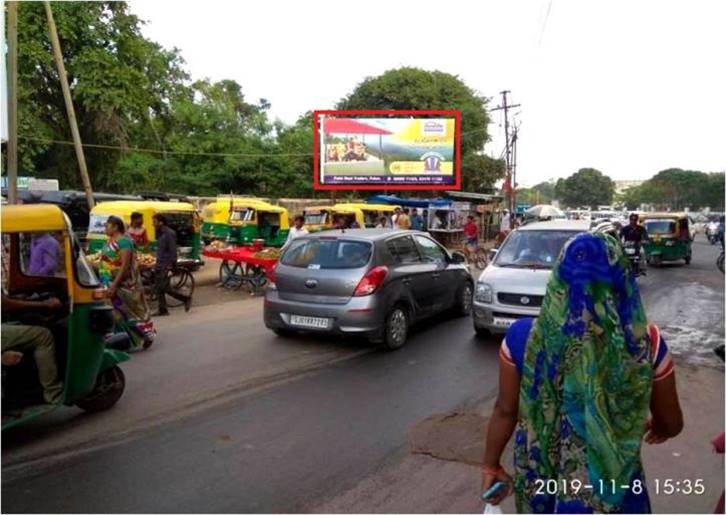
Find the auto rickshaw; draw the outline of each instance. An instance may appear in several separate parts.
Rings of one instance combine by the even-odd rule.
[[[317,232],[323,230],[328,230],[333,228],[333,206],[329,205],[324,206],[311,206],[304,209],[303,214],[305,221],[305,226],[309,232]]]
[[[361,228],[373,228],[378,224],[381,217],[385,216],[390,220],[396,208],[401,206],[382,204],[353,203],[342,203],[334,205],[334,215],[339,214],[350,217],[355,215],[355,220]]]
[[[53,335],[55,355],[59,376],[63,383],[61,403],[68,406],[75,405],[88,412],[96,412],[110,408],[120,399],[125,387],[124,375],[118,364],[129,359],[129,355],[112,347],[123,348],[129,337],[122,333],[123,345],[117,337],[107,338],[114,324],[112,309],[106,300],[106,293],[89,265],[73,232],[69,219],[58,206],[46,204],[33,205],[10,205],[2,207],[2,235],[3,295],[14,299],[30,301],[45,300],[53,296],[62,302],[61,309],[50,315],[28,310],[17,313],[3,313],[2,324],[16,324],[47,327]],[[57,408],[59,405],[44,404],[38,373],[33,353],[25,351],[17,364],[3,367],[2,430],[19,425]],[[60,258],[41,271],[33,257],[35,240],[41,238],[54,238],[58,244]]]
[[[201,234],[205,244],[209,244],[212,240],[226,240],[229,236],[229,222],[230,212],[233,205],[242,203],[251,200],[256,200],[249,197],[219,197],[217,200],[206,205],[202,211],[202,225]]]
[[[228,241],[233,244],[251,244],[256,239],[264,239],[264,246],[275,247],[282,247],[286,241],[289,231],[289,217],[287,209],[259,200],[247,199],[243,201],[233,203],[229,218],[229,234]]]
[[[692,241],[689,217],[684,213],[646,213],[640,216],[640,221],[644,226],[648,235],[648,240],[643,244],[648,264],[658,265],[666,261],[675,261],[683,259],[686,264],[690,264],[692,255]]]
[[[123,219],[126,224],[130,224],[130,217],[133,212],[140,212],[143,217],[143,224],[146,230],[150,243],[149,251],[155,251],[156,245],[156,236],[153,221],[153,216],[158,213],[164,214],[169,227],[176,232],[178,259],[181,264],[188,263],[195,269],[202,264],[201,255],[200,219],[193,204],[181,202],[142,201],[114,201],[99,203],[91,210],[88,233],[88,252],[96,252],[100,250],[108,239],[105,233],[105,222],[111,214]]]

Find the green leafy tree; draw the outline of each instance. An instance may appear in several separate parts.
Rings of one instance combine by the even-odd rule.
[[[353,92],[338,103],[337,109],[382,109],[435,110],[456,109],[461,112],[461,122],[462,182],[465,190],[479,192],[491,190],[494,182],[504,176],[504,166],[502,161],[493,159],[480,153],[489,136],[487,129],[490,120],[486,107],[487,99],[477,93],[456,76],[438,71],[431,71],[410,67],[404,67],[397,69],[389,70],[378,76],[366,78],[355,88]]]
[[[186,78],[181,58],[176,50],[168,51],[141,35],[139,18],[131,14],[125,2],[53,2],[52,6],[83,143],[125,146],[153,141],[150,123],[152,117],[168,115],[169,101],[177,95]],[[23,2],[18,5],[18,51],[19,73],[18,80],[19,158],[23,172],[33,172],[37,175],[58,178],[67,187],[79,187],[76,158],[72,146],[47,143],[37,140],[54,140],[69,141],[71,137],[58,76],[47,31],[47,21],[43,2]],[[122,154],[116,150],[86,148],[86,158],[94,187],[104,189],[111,185]]]
[[[601,172],[593,168],[582,168],[572,175],[565,179],[559,179],[555,186],[555,193],[557,197],[565,206],[575,208],[575,207],[586,206],[596,209],[598,205],[609,205],[612,201],[614,194],[614,184],[612,180]]]
[[[724,208],[724,173],[707,173],[676,168],[672,168],[659,172],[639,186],[628,189],[623,196],[623,200],[628,208],[635,209],[642,205],[649,205],[658,209],[681,210],[687,208],[695,210],[706,207],[720,211]]]
[[[530,188],[522,189],[517,191],[517,201],[531,205],[544,204],[549,204],[556,198],[555,193],[555,189],[556,185],[554,181],[545,181],[547,182],[542,182]]]

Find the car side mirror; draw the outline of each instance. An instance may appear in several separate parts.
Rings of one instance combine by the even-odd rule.
[[[489,250],[489,254],[488,256],[489,262],[492,262],[495,258],[498,252],[498,249],[494,248],[493,248]]]
[[[463,253],[462,253],[458,251],[453,251],[451,255],[451,262],[455,264],[462,264],[466,263],[466,258]]]

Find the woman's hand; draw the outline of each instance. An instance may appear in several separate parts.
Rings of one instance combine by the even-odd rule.
[[[512,484],[513,482],[511,476],[501,467],[494,469],[487,467],[485,467],[482,473],[482,494],[485,492],[498,481],[503,482],[507,484],[506,488],[500,491],[488,498],[484,500],[487,504],[497,505],[512,492]]]

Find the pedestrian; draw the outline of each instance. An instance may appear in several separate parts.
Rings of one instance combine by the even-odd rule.
[[[392,228],[397,229],[399,228],[398,224],[398,220],[399,216],[403,213],[400,207],[395,207],[394,209],[394,213],[391,217],[391,220]]]
[[[487,489],[496,481],[505,482],[509,487],[491,499],[491,504],[497,504],[513,490],[519,513],[590,513],[595,512],[650,513],[650,506],[640,455],[641,441],[660,443],[677,435],[682,429],[683,422],[677,393],[672,359],[657,327],[647,322],[634,276],[618,242],[609,235],[584,233],[566,243],[549,281],[539,317],[518,320],[508,330],[500,350],[500,372],[498,397],[488,426],[483,471],[483,488]],[[499,464],[504,448],[514,432],[514,481]],[[543,487],[551,483],[558,485],[555,489]],[[574,488],[579,480],[582,488]]]
[[[109,216],[105,225],[105,229],[108,240],[101,251],[101,258],[99,264],[99,278],[108,291],[114,311],[117,327],[125,331],[129,335],[135,346],[142,346],[147,347],[153,343],[155,333],[149,307],[145,298],[134,247],[131,240],[125,233],[125,228],[123,220],[116,216]]]
[[[411,225],[410,220],[408,215],[409,211],[408,208],[404,208],[397,218],[397,222],[398,229],[405,230],[409,230]]]
[[[411,229],[420,231],[424,230],[424,220],[422,216],[418,212],[417,208],[413,208],[411,212],[410,221]]]
[[[61,248],[60,244],[55,236],[48,232],[44,232],[31,237],[30,250],[30,258],[28,266],[28,274],[32,276],[51,277],[55,275],[61,261]]]
[[[133,212],[130,216],[130,223],[127,232],[128,235],[131,239],[137,251],[146,252],[149,250],[149,241],[146,229],[143,225],[143,215],[139,212]]]
[[[174,230],[168,227],[166,218],[162,213],[158,213],[153,216],[153,222],[156,234],[157,248],[156,264],[154,268],[155,290],[158,300],[158,311],[152,316],[167,316],[169,314],[166,302],[166,294],[184,303],[185,311],[188,312],[191,306],[191,296],[183,294],[170,288],[169,280],[169,276],[177,261],[177,251],[176,234]]]
[[[384,216],[380,216],[378,224],[374,227],[377,228],[389,228],[388,219]]]
[[[285,248],[295,239],[302,236],[308,235],[309,231],[304,227],[305,219],[303,215],[295,215],[293,223],[294,223],[293,227],[289,231],[288,236],[283,248]]]

